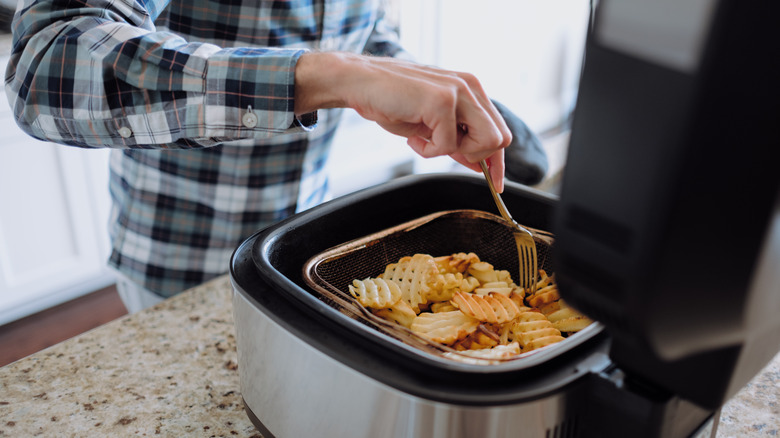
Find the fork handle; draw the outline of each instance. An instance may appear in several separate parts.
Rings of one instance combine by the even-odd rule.
[[[500,213],[503,218],[511,223],[514,221],[504,203],[502,199],[496,190],[494,184],[490,175],[489,170],[487,164],[485,160],[481,160],[480,165],[483,173],[489,186],[492,195]]]

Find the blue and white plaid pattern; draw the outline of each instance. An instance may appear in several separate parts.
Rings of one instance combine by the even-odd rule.
[[[392,56],[400,53],[396,35],[384,24],[379,0],[289,1],[227,0],[24,0],[13,23],[13,50],[6,76],[6,93],[20,127],[36,138],[85,148],[112,147],[110,187],[114,202],[111,230],[113,249],[109,264],[144,287],[167,297],[226,272],[230,255],[237,245],[254,231],[323,201],[328,194],[324,163],[340,114],[339,109],[294,117],[294,69],[299,56],[307,50],[338,50]],[[251,112],[258,118],[256,127],[242,123],[242,117]]]

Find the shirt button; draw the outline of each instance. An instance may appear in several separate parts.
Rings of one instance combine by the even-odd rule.
[[[244,126],[248,128],[252,128],[256,127],[258,123],[258,119],[256,115],[252,112],[246,112],[242,117],[242,121]]]
[[[131,129],[125,126],[122,126],[118,131],[120,136],[124,138],[129,138],[132,134],[132,133]]]

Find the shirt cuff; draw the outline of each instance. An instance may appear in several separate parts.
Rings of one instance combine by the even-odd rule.
[[[205,82],[204,130],[199,137],[238,139],[264,137],[280,133],[311,130],[316,124],[317,118],[316,112],[296,117],[294,112],[295,68],[299,57],[308,50],[302,49],[266,48],[235,48],[221,50],[208,58]]]

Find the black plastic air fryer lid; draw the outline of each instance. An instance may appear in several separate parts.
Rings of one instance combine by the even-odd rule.
[[[780,118],[777,56],[778,35],[772,29],[778,5],[720,0],[701,36],[704,43],[700,59],[689,71],[649,58],[641,53],[605,45],[602,38],[601,14],[608,10],[630,17],[631,6],[621,9],[621,0],[601,1],[588,41],[560,199],[553,231],[556,236],[556,278],[565,300],[605,325],[613,340],[610,356],[625,372],[707,407],[718,407],[742,387],[780,350],[780,205],[780,173],[777,166],[777,122]],[[646,22],[645,27],[662,29],[665,23]]]

